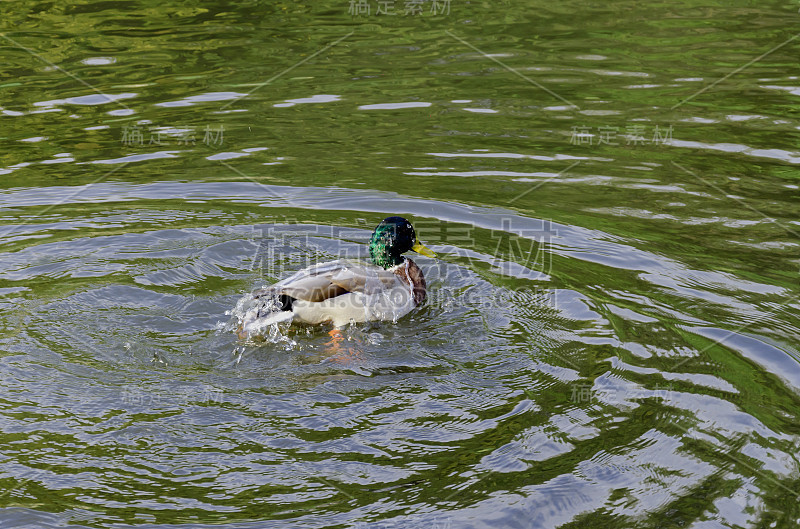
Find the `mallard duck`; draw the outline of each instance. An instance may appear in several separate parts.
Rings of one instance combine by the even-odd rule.
[[[369,241],[369,252],[373,264],[341,259],[308,267],[273,285],[253,292],[250,307],[242,317],[239,333],[242,337],[258,334],[272,324],[290,321],[314,325],[331,324],[337,329],[351,322],[386,320],[396,321],[426,299],[426,284],[422,270],[412,261],[401,254],[412,251],[434,258],[434,253],[417,240],[413,225],[403,217],[393,216],[385,219],[376,227]]]

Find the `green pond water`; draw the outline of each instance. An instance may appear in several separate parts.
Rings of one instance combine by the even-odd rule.
[[[0,3],[0,326],[0,527],[173,528],[793,528],[800,525],[799,215],[800,19],[797,2],[469,1],[174,2],[76,0]],[[333,361],[328,328],[277,328],[260,343],[237,339],[235,306],[245,293],[327,259],[367,256],[366,243],[375,224],[388,215],[405,215],[438,258],[414,257],[428,278],[428,303],[396,322],[357,324],[345,329],[348,362]]]

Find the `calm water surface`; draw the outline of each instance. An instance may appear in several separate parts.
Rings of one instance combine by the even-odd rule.
[[[800,524],[799,282],[800,82],[797,4],[773,2],[366,2],[89,2],[3,2],[0,25],[0,175],[0,356],[0,527],[611,528],[793,528]],[[230,313],[244,293],[325,259],[366,256],[366,239],[379,220],[394,213],[407,216],[440,259],[417,259],[429,280],[429,303],[396,323],[362,324],[347,329],[348,362],[332,361],[326,329],[277,329],[261,343],[237,341]]]

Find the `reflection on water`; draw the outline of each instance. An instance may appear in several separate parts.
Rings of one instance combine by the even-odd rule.
[[[427,8],[420,14],[348,13],[348,3],[254,6],[88,3],[59,7],[10,2],[4,9],[2,107],[6,146],[0,159],[0,306],[3,325],[0,411],[0,526],[11,527],[287,526],[292,527],[795,527],[798,523],[798,259],[796,76],[785,67],[795,49],[792,7],[774,3],[743,7],[523,3],[515,7],[452,3],[448,15]],[[336,350],[325,330],[283,325],[260,343],[237,340],[228,315],[244,293],[287,277],[306,266],[338,258],[364,258],[371,228],[391,213],[407,216],[440,259],[417,258],[428,282],[429,301],[398,321],[353,324]]]

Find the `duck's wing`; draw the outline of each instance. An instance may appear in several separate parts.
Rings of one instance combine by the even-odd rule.
[[[339,286],[349,292],[358,292],[372,295],[399,286],[400,284],[399,278],[392,272],[376,267],[351,266],[338,271],[331,276],[330,281],[334,284]]]
[[[305,277],[292,282],[279,288],[279,293],[289,296],[293,298],[313,302],[319,302],[346,293],[347,290],[332,282],[328,274],[319,274]]]
[[[400,282],[394,273],[376,267],[366,266],[343,260],[338,260],[324,263],[307,268],[272,286],[255,292],[253,296],[257,298],[269,293],[281,295],[287,295],[293,298],[313,302],[320,302],[350,292],[357,292],[372,294],[397,286]]]

